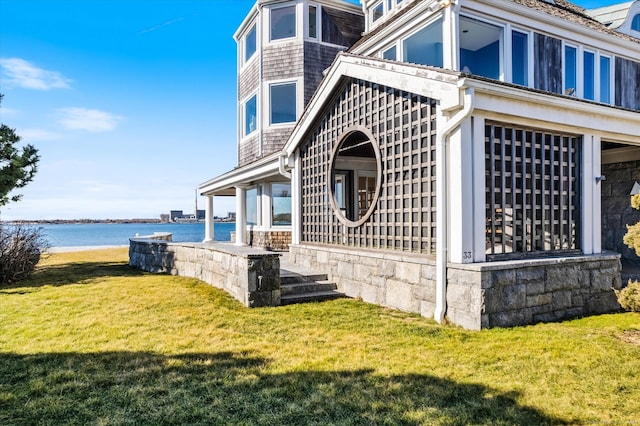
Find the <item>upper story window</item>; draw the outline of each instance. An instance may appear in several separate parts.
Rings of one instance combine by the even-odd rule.
[[[244,59],[246,63],[255,53],[257,45],[256,42],[256,25],[254,24],[251,29],[246,35],[244,39]]]
[[[595,52],[583,51],[583,98],[590,100],[595,100],[595,80],[596,74],[595,61]]]
[[[270,85],[270,124],[276,124],[296,122],[297,117],[297,106],[296,85],[295,81],[290,83],[276,84]]]
[[[563,89],[565,95],[576,96],[577,80],[577,50],[575,47],[566,45],[564,49],[564,81]]]
[[[459,21],[460,65],[460,70],[469,73],[499,80],[502,74],[501,69],[502,34],[504,30],[500,27],[496,26],[470,18],[465,17],[461,17]]]
[[[512,69],[512,83],[525,86],[528,86],[529,61],[528,49],[529,43],[529,35],[518,31],[513,30],[511,35],[512,43],[511,61]]]
[[[273,8],[270,10],[270,39],[271,41],[295,37],[296,35],[296,9],[295,5]]]
[[[318,19],[317,6],[313,5],[309,5],[308,10],[308,37],[312,39],[318,39],[318,26],[317,21]]]
[[[381,1],[379,3],[374,6],[373,5],[371,17],[373,23],[377,21],[384,16],[384,3],[385,2]]]
[[[257,130],[257,95],[252,95],[243,105],[243,123],[244,121],[243,135],[246,136],[252,133]]]
[[[599,61],[599,71],[600,77],[599,81],[600,97],[600,102],[611,104],[611,58],[604,56],[600,56]]]
[[[443,67],[443,36],[442,19],[440,19],[424,27],[412,35],[403,40],[402,45],[402,56],[404,62],[441,67]]]
[[[631,25],[631,29],[640,32],[640,14],[636,14],[633,19]]]

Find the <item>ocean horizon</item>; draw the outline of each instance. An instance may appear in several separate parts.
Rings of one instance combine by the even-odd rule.
[[[74,223],[46,224],[33,224],[27,225],[41,230],[45,240],[50,247],[112,246],[118,246],[129,245],[129,239],[138,236],[152,235],[157,232],[171,233],[174,242],[203,242],[205,233],[205,223],[198,223]],[[223,223],[214,224],[214,240],[219,241],[230,241],[230,233],[235,230],[235,223]]]

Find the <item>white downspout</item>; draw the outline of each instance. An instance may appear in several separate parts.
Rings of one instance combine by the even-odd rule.
[[[287,154],[285,153],[280,153],[279,158],[278,156],[279,162],[279,173],[284,177],[290,180],[292,176],[290,172],[288,172],[285,168],[285,163],[288,159]]]
[[[442,129],[438,129],[436,137],[436,250],[436,305],[433,318],[440,324],[444,321],[446,309],[447,266],[448,256],[448,186],[447,177],[448,173],[446,152],[449,135],[466,119],[471,115],[474,107],[474,88],[461,89],[461,96],[463,89],[462,104],[463,108],[448,120]]]

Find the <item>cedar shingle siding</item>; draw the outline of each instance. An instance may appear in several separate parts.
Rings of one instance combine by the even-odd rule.
[[[615,104],[618,106],[631,109],[640,110],[640,63],[617,57],[615,59]]]

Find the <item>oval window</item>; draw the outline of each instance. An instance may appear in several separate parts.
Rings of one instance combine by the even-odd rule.
[[[339,220],[346,225],[354,227],[363,224],[369,217],[375,209],[381,186],[381,178],[380,155],[377,146],[372,142],[373,138],[366,129],[359,127],[346,132],[332,154],[330,188],[332,206]]]

